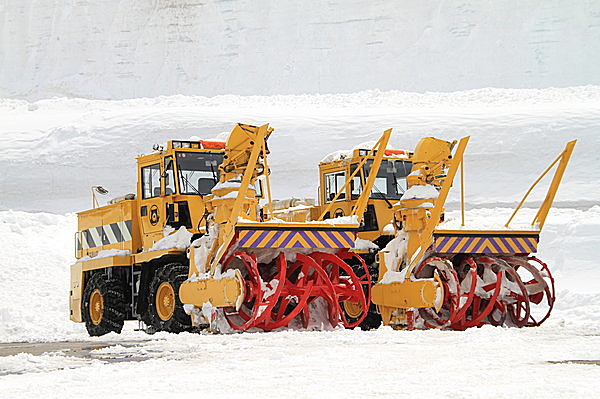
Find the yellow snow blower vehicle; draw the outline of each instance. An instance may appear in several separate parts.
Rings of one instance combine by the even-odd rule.
[[[533,255],[537,250],[540,234],[575,144],[570,141],[556,159],[533,184],[507,223],[492,230],[464,227],[464,187],[462,175],[463,156],[469,137],[464,138],[457,143],[428,137],[421,140],[413,152],[388,150],[379,170],[358,165],[367,154],[361,149],[335,160],[328,159],[320,164],[320,204],[312,208],[310,214],[317,220],[343,215],[359,203],[359,198],[369,203],[358,232],[357,251],[365,259],[373,281],[370,315],[361,324],[362,329],[375,328],[382,324],[404,327],[463,329],[484,324],[518,326],[538,326],[549,317],[555,300],[554,280],[547,265]],[[556,170],[546,196],[530,226],[523,228],[511,228],[510,223],[532,190],[556,164]],[[457,227],[444,222],[444,205],[459,166],[461,171],[462,226]],[[377,173],[377,181],[369,198],[364,198],[361,185],[372,173]],[[359,309],[346,302],[344,309],[357,315]],[[282,214],[293,217],[293,211],[280,210]]]
[[[571,141],[553,162],[532,185],[505,225],[492,229],[469,228],[464,221],[464,198],[463,155],[468,141],[467,137],[460,140],[454,154],[452,151],[456,144],[432,138],[421,139],[411,157],[412,165],[411,172],[407,177],[408,188],[394,207],[394,223],[396,227],[396,236],[379,255],[379,282],[373,286],[372,299],[382,316],[384,324],[408,327],[462,329],[486,324],[517,326],[538,326],[549,317],[555,300],[554,280],[547,265],[533,255],[537,250],[540,235],[576,141]],[[510,224],[532,190],[555,165],[556,169],[544,200],[529,227],[513,229]],[[453,181],[460,167],[461,173],[461,202],[462,224],[456,227],[442,222],[443,208]]]
[[[121,330],[125,320],[142,320],[154,331],[182,332],[197,326],[210,326],[214,330],[246,330],[252,328],[267,330],[294,325],[308,328],[312,322],[323,323],[315,315],[320,311],[329,325],[357,326],[367,314],[370,304],[370,276],[362,258],[352,251],[364,207],[358,206],[345,216],[322,222],[305,222],[289,223],[273,217],[270,192],[267,139],[273,130],[266,125],[260,127],[238,124],[231,132],[226,143],[207,141],[170,141],[165,149],[138,158],[138,193],[117,199],[109,205],[79,213],[76,240],[78,262],[71,267],[70,307],[72,321],[85,322],[89,333],[94,336]],[[372,151],[374,168],[378,168],[391,132],[387,130]],[[357,317],[347,317],[342,308],[345,301],[358,307]],[[374,174],[365,184],[367,196],[376,179]],[[359,278],[350,264],[360,264],[363,272]],[[258,204],[262,197],[267,204],[263,212]]]

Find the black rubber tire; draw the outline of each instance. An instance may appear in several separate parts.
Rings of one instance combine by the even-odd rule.
[[[121,333],[126,315],[125,288],[122,282],[118,279],[109,279],[104,273],[96,273],[86,282],[82,300],[82,315],[88,332],[90,336],[101,336],[111,332]],[[97,289],[99,290],[103,300],[104,306],[101,319],[97,325],[93,323],[89,311],[91,293]]]
[[[178,333],[192,330],[192,325],[190,316],[185,313],[184,309],[179,297],[179,289],[181,285],[188,277],[188,266],[177,263],[171,263],[158,268],[155,272],[154,277],[150,283],[148,301],[148,314],[150,322],[150,326],[156,331],[165,331],[173,333]],[[175,296],[175,308],[172,317],[168,320],[162,320],[157,311],[156,306],[156,295],[159,287],[163,282],[167,282],[172,286]]]
[[[376,305],[372,304],[367,315],[359,325],[362,331],[366,331],[376,329],[380,327],[382,322],[382,316],[377,312]]]
[[[368,313],[358,326],[364,331],[380,328],[382,321],[381,315],[378,312],[375,304],[371,303]],[[372,284],[378,280],[378,268],[374,261],[376,255],[369,253],[360,255],[367,265],[371,279]],[[348,261],[356,275],[360,278],[364,277],[365,272],[361,264],[354,260]],[[342,310],[345,314],[345,316],[350,323],[356,322],[359,318],[353,318],[348,315],[342,305]],[[365,295],[368,291],[365,288]]]

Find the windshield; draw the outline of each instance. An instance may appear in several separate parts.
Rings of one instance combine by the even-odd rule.
[[[219,171],[218,166],[222,163],[223,157],[223,153],[193,152],[189,152],[177,151],[176,155],[180,194],[193,194],[206,195],[211,193],[211,190],[219,180]]]
[[[412,163],[408,161],[398,160],[382,160],[381,165],[372,189],[370,198],[377,199],[385,199],[396,200],[400,199],[402,195],[407,188],[406,177],[411,172]],[[368,159],[363,169],[363,177],[358,177],[362,174],[360,173],[353,179],[352,186],[352,195],[353,199],[357,199],[361,192],[364,184],[369,175],[373,161]],[[352,164],[351,171],[355,170],[356,166]]]

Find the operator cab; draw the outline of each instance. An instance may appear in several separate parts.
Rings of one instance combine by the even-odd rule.
[[[410,174],[412,166],[411,158],[412,153],[399,150],[393,150],[387,149],[375,180],[359,231],[370,232],[364,238],[375,241],[379,238],[382,228],[393,221],[393,204],[400,200],[407,187],[406,177]],[[346,189],[343,189],[347,178],[353,174],[362,160],[368,156],[369,150],[355,149],[350,156],[337,158],[329,162],[324,162],[319,165],[320,175],[319,199],[321,208],[335,202],[331,212],[325,215],[325,219],[334,218],[349,215],[362,192],[370,173],[374,160],[374,156],[369,157],[362,168],[352,179]]]
[[[388,200],[399,200],[407,188],[406,177],[411,173],[412,163],[407,156],[402,159],[391,158],[388,154],[396,156],[406,154],[404,151],[394,150],[386,150],[386,156],[382,161],[370,197],[371,199]],[[330,203],[344,186],[346,179],[354,173],[358,165],[367,154],[367,150],[354,150],[353,157],[320,164],[321,178],[321,191],[320,196],[321,204]],[[339,194],[336,201],[342,201],[357,200],[362,192],[362,188],[369,176],[374,159],[368,159],[359,173],[354,176],[348,188]]]
[[[209,142],[202,140],[197,142],[185,141],[169,141],[167,149],[157,148],[159,152],[138,158],[142,185],[141,198],[146,199],[162,196],[179,195],[208,195],[219,180],[219,170],[218,166],[222,163],[225,143],[213,141]],[[210,143],[207,148],[203,143]]]
[[[226,142],[201,140],[197,141],[169,141],[166,148],[155,146],[156,152],[138,157],[138,181],[139,215],[142,229],[145,248],[162,237],[164,227],[168,226],[177,229],[183,226],[196,235],[205,232],[201,222],[206,212],[206,204],[204,196],[211,194],[211,190],[219,180],[219,166],[222,162]]]

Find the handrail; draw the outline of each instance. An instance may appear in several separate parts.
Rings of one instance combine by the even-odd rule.
[[[508,228],[510,223],[520,209],[531,192],[552,168],[558,163],[552,182],[549,187],[545,198],[531,224],[535,227],[537,221],[537,227],[540,231],[542,229],[549,211],[552,204],[570,158],[577,140],[574,140],[567,143],[565,148],[551,164],[544,171],[535,181],[526,193],[518,205],[505,225]]]

